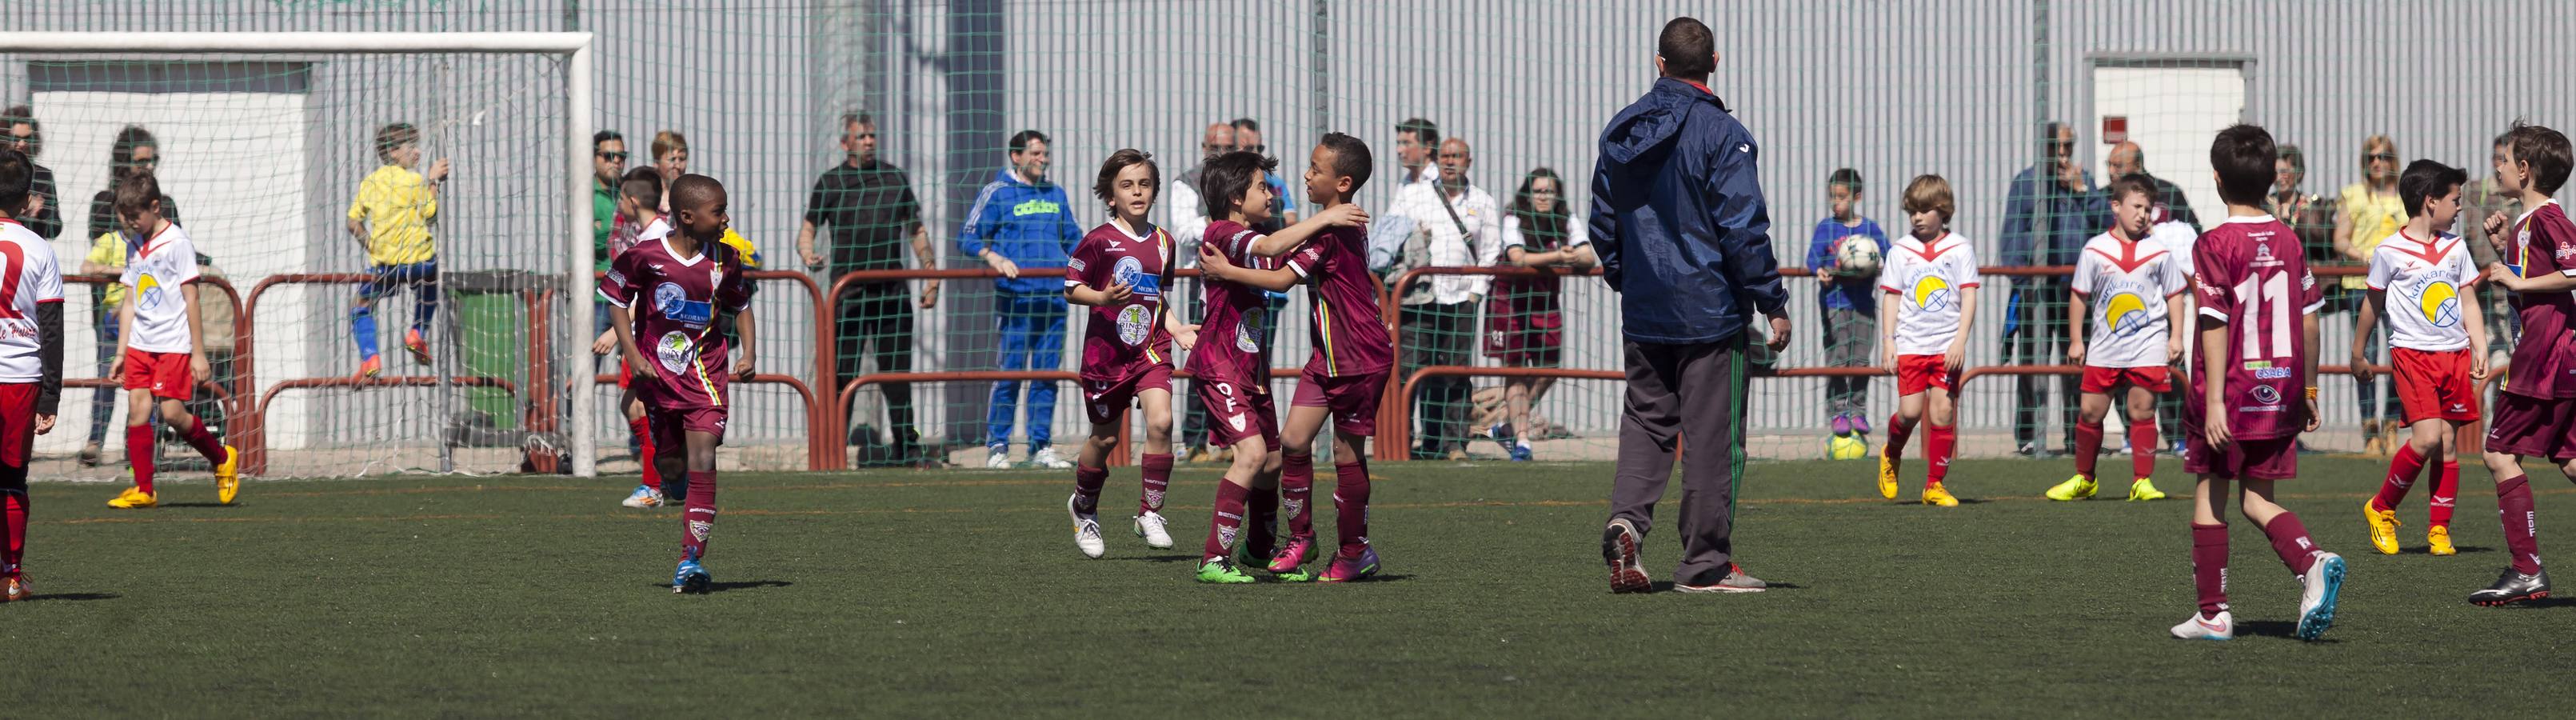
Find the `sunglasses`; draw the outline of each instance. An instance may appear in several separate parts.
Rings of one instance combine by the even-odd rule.
[[[2398,158],[2396,154],[2392,153],[2374,153],[2366,155],[2366,159],[2373,161],[2384,161],[2395,162]]]
[[[1238,149],[1258,153],[1266,153],[1266,145],[1262,144],[1254,144],[1252,145],[1238,146]]]
[[[125,165],[131,167],[150,167],[157,166],[158,161],[157,157],[132,158],[126,161]]]
[[[629,159],[630,153],[622,151],[616,152],[600,152],[595,154],[599,159],[608,160],[614,162],[624,162]]]
[[[1240,146],[1232,145],[1202,143],[1202,151],[1213,152],[1232,152],[1240,148]]]

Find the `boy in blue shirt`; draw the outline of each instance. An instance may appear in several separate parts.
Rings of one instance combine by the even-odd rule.
[[[1824,320],[1822,338],[1828,367],[1862,367],[1871,365],[1875,340],[1878,336],[1875,269],[1865,275],[1843,275],[1837,266],[1836,249],[1846,236],[1863,236],[1874,239],[1883,258],[1890,242],[1879,225],[1856,211],[1863,189],[1863,179],[1854,169],[1840,168],[1829,176],[1828,189],[1833,214],[1815,224],[1805,265],[1817,272],[1820,315]],[[1866,405],[1869,377],[1827,377],[1827,399],[1835,445],[1851,444],[1859,449],[1852,456],[1865,455],[1869,430]]]

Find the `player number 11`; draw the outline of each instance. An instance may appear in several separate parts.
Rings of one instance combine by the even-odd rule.
[[[2232,289],[2239,301],[2248,305],[2240,330],[2241,357],[2252,359],[2286,358],[2291,354],[2291,303],[2288,295],[2289,279],[2286,273],[2276,273],[2248,278]],[[2270,353],[2265,351],[2256,318],[2269,308],[2272,345]]]

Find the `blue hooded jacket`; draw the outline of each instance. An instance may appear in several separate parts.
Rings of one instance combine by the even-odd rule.
[[[1733,338],[1749,324],[1752,309],[1770,317],[1785,317],[1786,296],[1768,238],[1769,218],[1757,175],[1758,146],[1749,132],[1714,95],[1680,79],[1659,78],[1647,94],[1617,114],[1603,131],[1592,181],[1591,233],[1609,286],[1622,295],[1623,334],[1630,341],[1665,344],[1713,343]]]
[[[1033,184],[1021,182],[1007,166],[979,192],[958,235],[958,248],[969,257],[979,256],[988,246],[1022,269],[1064,267],[1083,232],[1071,213],[1071,206],[1063,187],[1050,183]],[[1060,295],[1064,284],[1059,278],[1024,277],[998,279],[996,287],[1004,293]]]

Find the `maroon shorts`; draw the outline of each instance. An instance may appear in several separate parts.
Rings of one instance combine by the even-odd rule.
[[[2554,461],[2576,460],[2576,399],[2551,399],[2533,398],[2509,392],[2498,392],[2485,445],[2488,450],[2526,457],[2547,457]]]
[[[1291,403],[1292,407],[1326,407],[1335,419],[1335,432],[1362,436],[1374,436],[1375,422],[1389,372],[1385,370],[1369,373],[1335,377],[1318,375],[1309,370],[1301,375]]]
[[[2409,423],[2435,418],[2463,423],[2473,422],[2481,418],[2477,394],[2470,377],[2470,351],[2466,349],[2450,351],[2423,351],[2400,347],[2392,349],[2391,356],[2395,385]]]
[[[2223,479],[2287,480],[2297,475],[2296,436],[2254,440],[2236,439],[2226,452],[2214,452],[2209,446],[2201,423],[2192,420],[2187,412],[2183,428],[2185,439],[2184,470],[2194,474],[2204,474]]]
[[[34,383],[0,383],[0,466],[23,469],[27,467],[31,457],[35,415],[34,408],[38,385]]]
[[[2088,366],[2084,368],[2080,391],[2089,394],[2106,394],[2120,385],[2125,384],[2159,393],[2171,392],[2172,386],[2169,368],[2162,366],[2120,368]]]
[[[654,407],[647,403],[647,421],[653,446],[660,452],[678,452],[686,448],[685,432],[703,432],[713,435],[718,445],[723,443],[728,410],[721,407],[702,407],[669,409]]]
[[[1258,437],[1264,440],[1267,449],[1279,449],[1281,445],[1275,408],[1266,385],[1204,380],[1193,383],[1195,392],[1210,414],[1208,425],[1211,446],[1230,447],[1247,438]]]
[[[1085,412],[1093,425],[1107,424],[1117,421],[1123,412],[1131,407],[1138,396],[1145,390],[1158,389],[1170,393],[1173,368],[1166,363],[1155,363],[1120,380],[1084,380],[1079,383],[1083,392]]]
[[[1945,355],[1900,355],[1898,359],[1898,383],[1900,396],[1918,394],[1935,387],[1955,393],[1960,375],[1957,371],[1946,369]]]
[[[127,390],[148,389],[157,397],[186,401],[192,398],[194,382],[190,368],[190,354],[153,352],[128,348],[124,357],[122,387]]]

